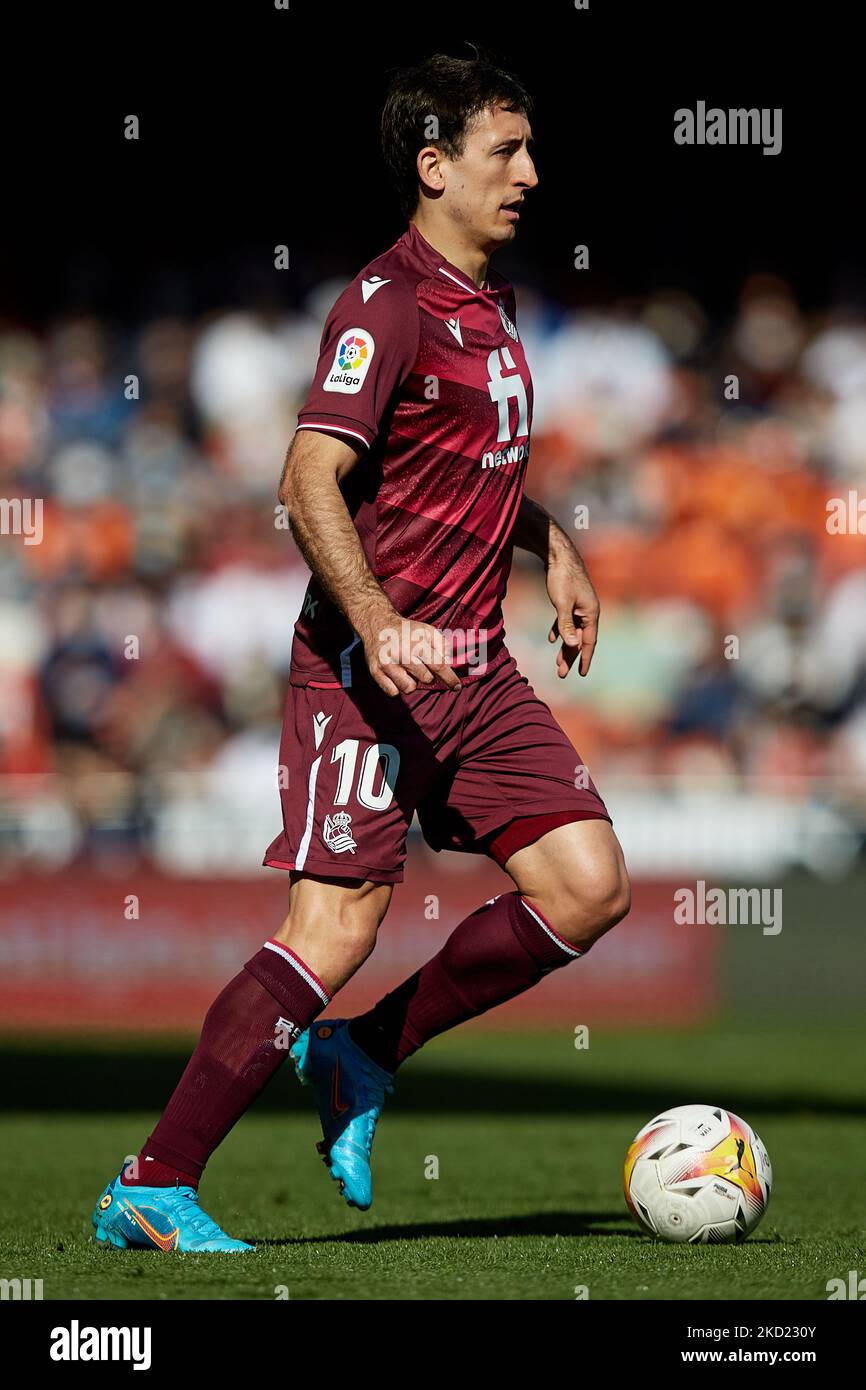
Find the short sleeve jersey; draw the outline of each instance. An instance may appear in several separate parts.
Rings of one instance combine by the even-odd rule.
[[[298,429],[328,432],[363,447],[366,452],[340,486],[371,570],[398,613],[431,624],[447,634],[452,665],[470,679],[505,658],[502,604],[511,564],[511,534],[524,490],[534,394],[518,331],[513,288],[493,270],[481,289],[449,262],[412,225],[390,249],[367,265],[336,301],[325,323],[315,375],[298,419]],[[293,684],[351,685],[370,681],[359,637],[313,576],[295,627],[290,678]]]

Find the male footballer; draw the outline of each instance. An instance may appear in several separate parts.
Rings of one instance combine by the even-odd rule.
[[[253,1247],[226,1235],[198,1204],[198,1184],[210,1156],[289,1055],[317,1101],[323,1132],[319,1149],[346,1201],[363,1210],[372,1204],[371,1153],[376,1124],[399,1067],[431,1038],[530,989],[547,974],[576,960],[629,910],[629,884],[621,850],[604,804],[569,740],[519,671],[505,644],[502,605],[515,544],[540,557],[554,616],[549,635],[559,677],[589,674],[600,604],[569,536],[524,492],[534,392],[519,333],[513,288],[488,264],[494,251],[514,241],[527,194],[535,188],[529,97],[520,82],[481,55],[458,59],[438,55],[393,76],[382,117],[382,148],[409,224],[396,243],[362,269],[327,315],[316,371],[282,473],[279,496],[312,574],[295,631],[280,754],[283,827],[263,861],[290,873],[289,915],[211,1005],[189,1064],[140,1157],[106,1187],[93,1215],[98,1240],[118,1246],[187,1251],[246,1251]],[[429,846],[489,855],[515,886],[476,908],[425,964],[366,1013],[350,1020],[320,1016],[370,953],[404,867],[407,833],[415,812]]]

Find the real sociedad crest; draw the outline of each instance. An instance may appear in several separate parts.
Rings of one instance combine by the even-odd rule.
[[[520,341],[516,327],[507,315],[503,307],[501,300],[497,301],[500,316],[503,326],[508,335],[516,342]]]
[[[326,814],[323,830],[323,838],[328,848],[333,852],[338,854],[348,851],[354,853],[357,847],[356,843],[349,828],[352,818],[350,814],[343,812],[339,812],[331,816]]]

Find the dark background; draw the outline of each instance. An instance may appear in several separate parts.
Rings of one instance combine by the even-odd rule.
[[[862,225],[862,101],[851,12],[836,4],[616,4],[594,0],[586,12],[565,2],[517,6],[379,4],[335,9],[327,24],[315,0],[293,0],[287,13],[266,3],[178,8],[154,3],[131,13],[91,5],[47,14],[9,44],[5,126],[7,210],[0,298],[11,321],[38,324],[52,314],[86,308],[124,320],[159,311],[196,312],[231,303],[293,303],[326,275],[355,269],[399,236],[403,225],[378,155],[377,121],[388,70],[440,49],[461,55],[461,37],[485,45],[523,79],[537,101],[533,122],[540,180],[521,224],[519,247],[497,258],[499,269],[565,303],[601,303],[676,283],[721,316],[750,271],[775,271],[791,283],[805,309],[842,300],[853,307],[866,303]],[[777,156],[721,146],[702,150],[673,144],[673,112],[703,99],[711,106],[783,107],[783,149]],[[272,247],[284,241],[291,248],[292,275],[274,273]],[[591,270],[575,275],[569,249],[579,241],[590,246]],[[142,120],[139,142],[124,140],[123,120],[131,112]]]

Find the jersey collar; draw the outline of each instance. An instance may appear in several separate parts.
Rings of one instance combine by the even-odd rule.
[[[426,266],[461,286],[470,295],[499,298],[506,282],[493,271],[488,268],[488,275],[481,289],[470,281],[464,272],[445,259],[443,255],[425,239],[414,223],[410,223],[405,236],[408,243],[418,255]]]

